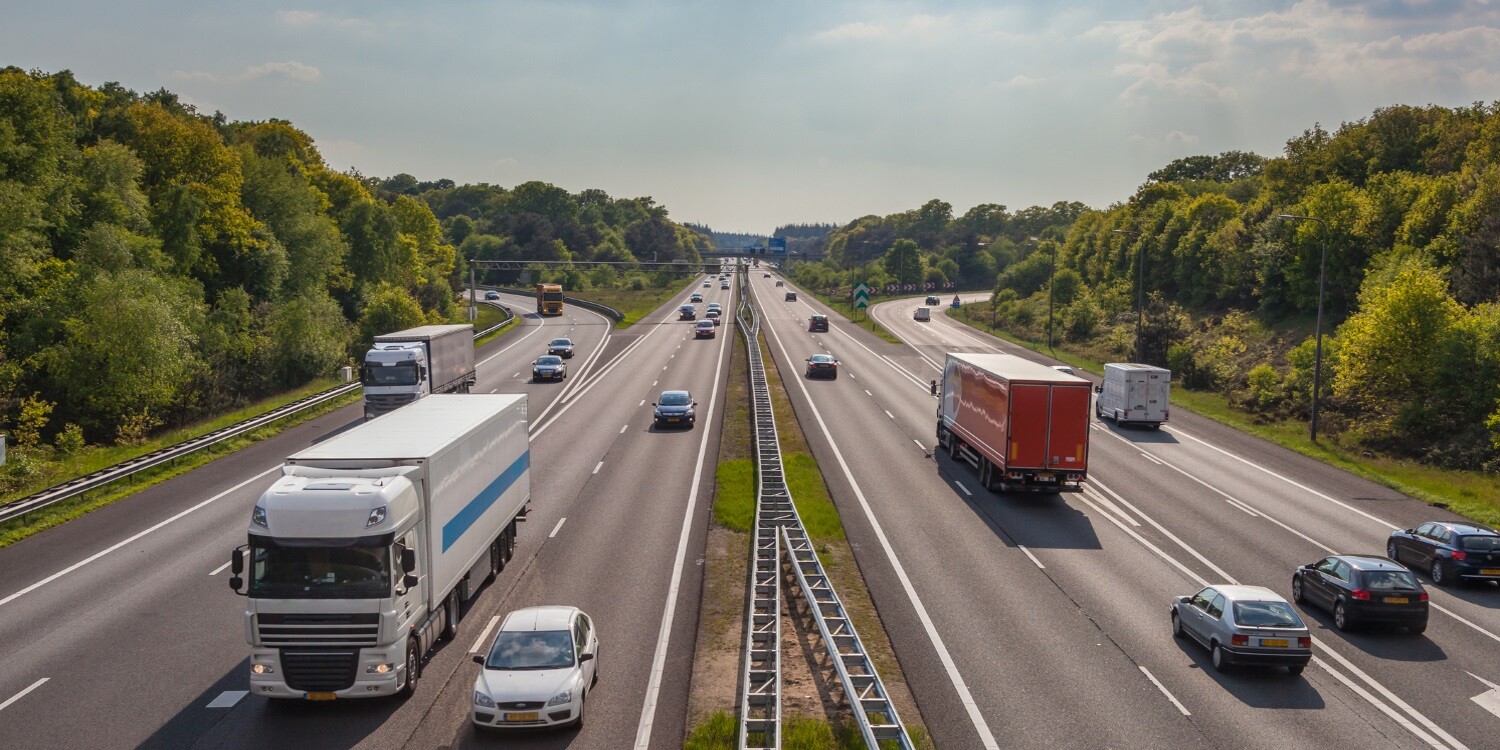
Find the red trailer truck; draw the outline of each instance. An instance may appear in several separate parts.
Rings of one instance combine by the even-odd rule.
[[[966,461],[978,469],[980,484],[990,490],[1004,492],[1078,492],[1086,478],[1092,388],[1088,381],[1012,355],[949,352],[944,370],[937,416],[937,439],[953,459]]]

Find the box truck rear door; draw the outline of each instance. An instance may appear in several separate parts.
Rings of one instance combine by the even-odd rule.
[[[1049,386],[1036,384],[1013,384],[1010,389],[1010,412],[1007,457],[1007,468],[1041,468],[1045,466],[1047,435]]]
[[[1089,387],[1053,386],[1051,390],[1050,410],[1051,414],[1048,448],[1049,466],[1055,469],[1085,469],[1089,426],[1090,402],[1090,391]]]

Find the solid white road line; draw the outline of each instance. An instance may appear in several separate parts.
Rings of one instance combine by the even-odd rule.
[[[231,708],[247,695],[249,691],[237,690],[229,690],[222,693],[207,705],[206,708]]]
[[[1159,465],[1161,465],[1163,462],[1150,454],[1145,452],[1141,452],[1140,455],[1150,461]]]
[[[1138,665],[1140,670],[1180,712],[1183,716],[1191,716],[1191,714],[1181,702],[1144,666]]]
[[[719,390],[718,385],[725,357],[725,347],[730,336],[720,337],[720,348],[717,355],[708,410],[710,423],[703,430],[691,487],[681,528],[669,587],[634,747],[638,750],[644,750],[649,747],[651,734],[671,632],[692,525],[694,511],[703,479],[706,452]]]
[[[597,474],[602,468],[604,464],[604,460],[598,461],[598,463],[594,469],[593,468],[592,474]]]
[[[190,514],[279,470],[283,467],[279,464],[251,477],[223,492],[186,509],[140,532],[110,546],[70,566],[1,599],[0,606],[7,604],[127,545]]]
[[[497,626],[501,619],[500,615],[495,615],[491,619],[470,648],[468,653],[479,653],[484,647],[485,642],[487,641],[492,630]]]
[[[1028,549],[1023,545],[1018,544],[1017,547],[1040,569],[1045,569],[1045,565]]]
[[[45,677],[38,680],[0,704],[0,710],[3,710],[42,685],[51,679]]]
[[[211,576],[215,576],[222,572],[226,569],[232,564],[232,560],[227,561],[212,571],[209,575]]]
[[[977,705],[975,700],[915,588],[855,477],[803,380],[794,380],[801,390],[863,512],[921,623],[983,746],[990,750],[998,750],[999,745]],[[786,361],[793,361],[773,327],[767,327]]]
[[[503,348],[476,364],[476,368],[487,364],[494,359],[546,327],[539,322],[536,326],[525,326],[531,330],[510,343]]]
[[[561,517],[552,531],[549,533],[548,538],[555,538],[567,519],[566,517]]]

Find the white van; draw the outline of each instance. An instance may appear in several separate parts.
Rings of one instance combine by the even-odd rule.
[[[919,307],[915,309],[914,316],[914,320],[923,322],[930,321],[930,308],[926,307]]]
[[[1101,418],[1110,417],[1119,425],[1129,424],[1148,425],[1156,430],[1169,419],[1169,395],[1170,371],[1164,368],[1134,363],[1107,363],[1103,384],[1095,388],[1097,395],[1095,407],[1096,415]]]

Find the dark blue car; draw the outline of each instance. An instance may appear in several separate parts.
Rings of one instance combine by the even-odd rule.
[[[1388,556],[1414,569],[1428,572],[1434,584],[1447,585],[1467,580],[1500,581],[1500,532],[1481,525],[1466,523],[1428,522],[1411,529],[1395,531],[1390,535],[1387,545]]]

